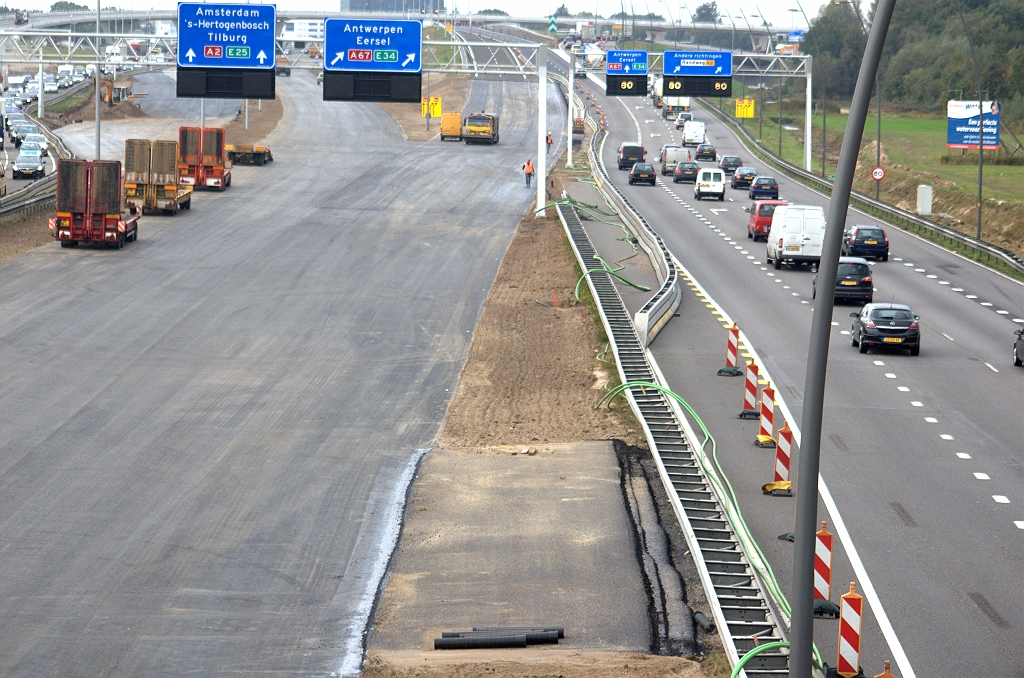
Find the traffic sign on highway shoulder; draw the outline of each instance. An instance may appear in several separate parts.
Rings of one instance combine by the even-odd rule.
[[[273,70],[275,66],[275,41],[276,9],[275,5],[245,4],[209,4],[189,2],[183,2],[178,4],[178,42],[177,65],[182,68],[227,69],[258,69]]]
[[[695,76],[708,76],[731,77],[732,73],[732,53],[721,51],[665,51],[664,56],[664,75]]]
[[[606,55],[606,74],[617,75],[634,75],[641,74],[646,75],[648,68],[648,52],[643,50],[609,50]]]
[[[871,174],[872,178],[877,181],[883,180],[885,176],[885,172],[884,168],[880,166],[876,166],[876,167],[872,169]]]
[[[419,73],[422,69],[421,59],[422,47],[422,25],[420,21],[333,18],[327,18],[325,25],[325,50],[324,69],[328,71],[374,71],[408,73]]]

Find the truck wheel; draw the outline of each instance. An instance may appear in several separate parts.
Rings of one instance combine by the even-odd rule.
[[[191,204],[191,198],[190,198],[182,205],[183,209],[190,210]]]
[[[229,175],[226,181],[225,187],[230,187],[231,185],[231,176]]]
[[[70,248],[77,247],[78,243],[77,241],[60,241],[61,248]]]

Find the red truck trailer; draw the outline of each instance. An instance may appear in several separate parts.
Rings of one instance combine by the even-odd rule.
[[[179,127],[178,156],[180,183],[193,186],[197,188],[204,187],[222,191],[231,185],[231,171],[232,165],[225,147],[225,132],[223,128]]]
[[[56,195],[56,217],[49,220],[49,228],[62,247],[75,247],[82,242],[105,243],[108,247],[120,249],[124,243],[138,240],[138,216],[122,210],[121,165],[120,161],[104,160],[88,161],[76,159],[59,159]]]

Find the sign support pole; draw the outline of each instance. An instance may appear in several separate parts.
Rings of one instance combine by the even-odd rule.
[[[547,83],[546,46],[542,44],[537,47],[538,73],[538,156],[536,167],[537,191],[536,217],[545,217],[546,191],[546,119],[547,115],[546,106],[546,87]]]
[[[200,127],[205,129],[205,98],[200,98]]]
[[[100,0],[97,0],[96,21],[97,36],[96,41],[97,61],[95,65],[95,150],[94,160],[100,159],[101,151],[101,124],[100,120],[101,112],[100,108],[101,94],[101,64],[99,60],[100,48],[100,41],[99,37],[101,16],[101,11]]]
[[[567,130],[567,159],[566,168],[574,168],[572,157],[573,147],[573,127],[575,114],[574,111],[574,91],[576,55],[570,51],[570,56],[568,74],[568,82],[567,111],[568,115]]]
[[[244,103],[244,129],[247,130],[249,129],[249,101],[247,98]]]
[[[812,172],[812,103],[813,99],[812,88],[812,56],[808,55],[805,60],[806,82],[806,86],[804,150],[804,167],[805,171]]]

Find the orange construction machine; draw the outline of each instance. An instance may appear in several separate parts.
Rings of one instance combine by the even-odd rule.
[[[179,127],[178,156],[179,180],[181,184],[190,185],[196,188],[204,187],[222,191],[231,185],[231,173],[232,163],[228,157],[225,145],[225,130],[220,128]]]

